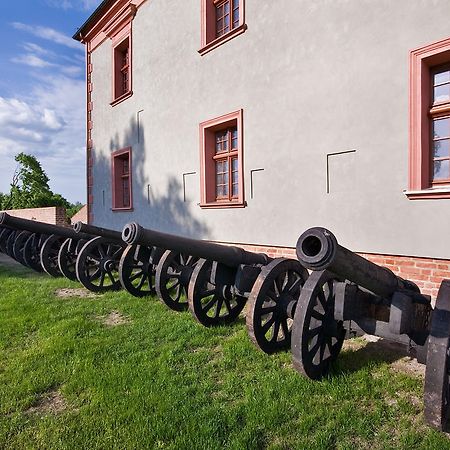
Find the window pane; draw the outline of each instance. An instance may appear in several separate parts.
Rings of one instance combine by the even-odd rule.
[[[238,170],[238,160],[237,158],[233,158],[232,161],[232,171],[235,172]]]
[[[237,129],[233,129],[232,132],[232,143],[231,148],[233,149],[237,149],[238,147],[238,136]]]
[[[435,73],[434,78],[434,85],[445,83],[450,81],[450,70],[446,69],[448,70],[445,70]]]
[[[450,156],[449,149],[450,151],[450,142],[449,138],[444,140],[434,141],[434,150],[433,154],[434,158],[446,157]]]
[[[239,8],[239,0],[233,0],[233,9]]]
[[[224,4],[224,13],[227,14],[229,13],[230,9],[230,5],[228,1]]]
[[[443,119],[435,119],[433,122],[433,132],[434,138],[445,137],[449,137],[450,135],[450,118],[445,118]]]
[[[225,20],[224,25],[227,32],[229,29],[230,20],[228,19],[230,19],[229,15],[226,15],[224,19]]]
[[[444,160],[440,161],[434,161],[434,172],[433,179],[436,180],[442,179],[446,179],[450,178],[449,167],[450,167],[449,162],[449,160]]]
[[[434,87],[434,103],[448,101],[450,100],[450,84],[446,84]]]

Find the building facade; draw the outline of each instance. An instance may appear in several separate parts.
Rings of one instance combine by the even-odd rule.
[[[450,239],[444,231],[450,220],[450,31],[447,18],[450,0],[314,0],[163,0],[105,0],[73,37],[86,45],[87,77],[87,169],[89,222],[119,230],[129,220],[166,232],[241,245],[279,255],[292,255],[298,236],[310,226],[325,226],[334,232],[341,244],[391,268],[398,274],[415,280],[425,292],[434,295],[441,278],[450,278]]]

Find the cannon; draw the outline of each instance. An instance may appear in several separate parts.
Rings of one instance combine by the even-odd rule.
[[[121,288],[118,272],[119,261],[126,247],[121,238],[121,232],[109,229],[86,224],[79,221],[72,226],[76,234],[96,236],[86,242],[81,246],[72,246],[72,250],[76,255],[75,271],[78,279],[81,284],[91,291],[99,293],[116,290]]]
[[[387,268],[375,264],[339,245],[334,235],[328,229],[316,227],[305,231],[298,239],[296,250],[299,261],[312,272],[302,289],[297,303],[292,331],[292,340],[291,344],[294,368],[311,379],[320,379],[328,374],[341,349],[344,337],[362,333],[374,335],[406,345],[420,362],[426,363],[424,394],[425,416],[428,422],[435,427],[442,430],[446,425],[450,404],[449,352],[450,348],[450,281],[444,280],[439,290],[434,311],[429,296],[423,294],[413,282],[400,278]]]
[[[187,306],[198,322],[206,326],[228,323],[236,319],[248,300],[251,314],[247,316],[247,324],[250,337],[257,346],[267,353],[273,352],[289,345],[291,324],[289,316],[293,302],[298,296],[302,286],[308,276],[306,269],[297,261],[283,258],[273,259],[264,254],[246,251],[242,248],[182,237],[143,228],[138,223],[130,223],[125,226],[122,233],[123,240],[130,244],[154,245],[158,247],[167,249],[157,266],[156,285],[160,297],[164,289],[172,293],[174,303],[179,303],[181,309],[180,292],[187,294]]]
[[[65,239],[70,238],[74,239],[89,238],[87,235],[77,235],[71,228],[15,217],[4,212],[0,214],[0,224],[15,229],[15,234],[11,233],[8,239],[7,248],[8,254],[29,267],[37,271],[45,270],[49,274],[53,276],[61,276],[57,261],[58,251]]]

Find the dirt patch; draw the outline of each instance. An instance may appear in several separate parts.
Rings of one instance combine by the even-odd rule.
[[[88,289],[80,288],[60,288],[55,291],[55,295],[60,298],[70,298],[74,297],[83,298],[92,298],[96,297],[96,294],[87,290]]]
[[[97,316],[96,319],[106,326],[117,326],[125,324],[130,323],[130,319],[119,312],[117,311],[113,311],[107,315],[103,316]]]
[[[390,366],[391,370],[395,372],[407,373],[408,374],[417,377],[424,378],[425,374],[425,365],[417,362],[417,360],[409,357],[405,357],[393,362]]]
[[[58,390],[54,390],[43,394],[39,397],[35,404],[25,411],[26,414],[36,414],[40,415],[49,414],[57,414],[62,412],[67,409],[67,403],[63,396]]]

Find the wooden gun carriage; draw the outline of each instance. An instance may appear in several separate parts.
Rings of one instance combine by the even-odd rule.
[[[443,430],[447,421],[450,405],[449,351],[450,347],[450,280],[444,280],[441,285],[434,310],[429,296],[422,294],[417,286],[410,281],[398,277],[388,269],[375,264],[339,245],[334,235],[326,228],[312,228],[302,234],[297,243],[297,255],[300,262],[313,271],[303,287],[296,308],[291,342],[294,366],[301,373],[313,379],[322,378],[329,373],[332,362],[337,358],[346,334],[366,333],[405,344],[412,349],[420,362],[426,363],[424,398],[426,420],[435,427]]]
[[[253,342],[264,351],[270,353],[290,345],[291,323],[288,312],[293,306],[308,275],[307,271],[298,261],[284,258],[273,259],[265,254],[249,252],[239,247],[225,245],[173,235],[143,228],[138,223],[130,223],[125,226],[122,233],[123,240],[128,243],[146,245],[167,249],[161,258],[156,271],[156,286],[159,296],[169,305],[178,303],[178,308],[188,307],[198,322],[206,326],[228,323],[236,319],[248,301],[247,323],[249,334]],[[187,298],[187,303],[182,301],[183,291]]]

